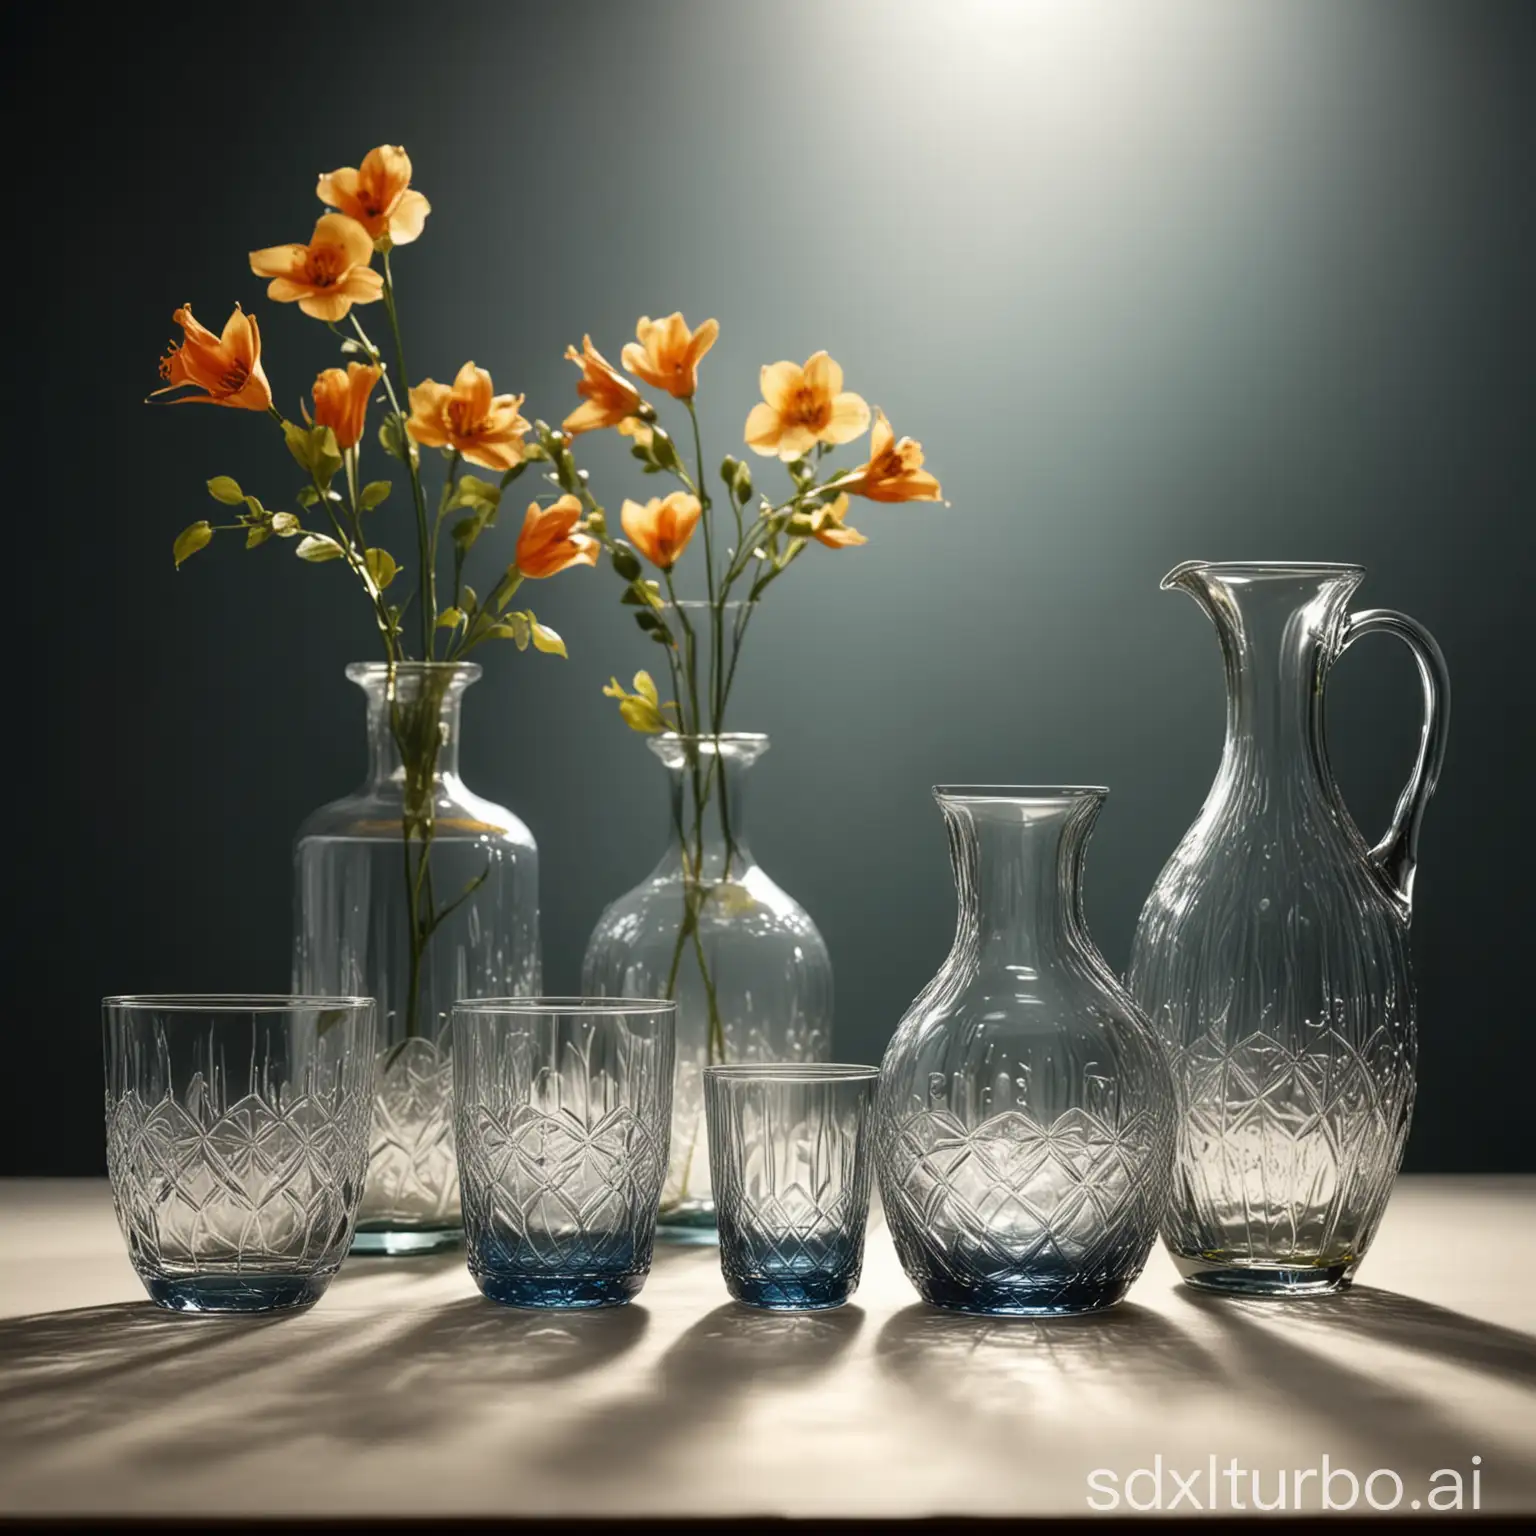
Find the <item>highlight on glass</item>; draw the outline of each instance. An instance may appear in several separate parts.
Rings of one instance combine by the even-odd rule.
[[[672,1001],[617,998],[503,998],[458,1002],[452,1016],[455,1123],[469,1270],[483,1294],[502,1304],[541,1308],[589,1308],[624,1304],[640,1291],[650,1269],[658,1206],[668,1157],[674,1065],[676,1004]]]
[[[870,1190],[870,1127],[880,1069],[872,1066],[830,1063],[748,1064],[707,1066],[703,1077],[722,1270],[730,1294],[743,1304],[775,1310],[819,1310],[843,1305],[856,1290],[861,1272]]]
[[[375,1004],[368,998],[237,995],[112,996],[103,1001],[108,1166],[116,1210],[135,1270],[155,1303],[180,1312],[259,1312],[308,1306],[324,1293],[350,1246],[366,1173],[375,1063]]]

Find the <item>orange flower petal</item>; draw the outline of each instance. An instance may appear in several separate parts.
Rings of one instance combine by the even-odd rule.
[[[311,247],[331,247],[339,249],[349,266],[366,267],[370,263],[373,253],[372,239],[359,221],[343,213],[332,212],[322,215],[317,222],[310,243]]]
[[[830,421],[821,434],[821,440],[834,445],[847,443],[858,437],[869,427],[871,418],[870,408],[861,396],[851,392],[844,392],[834,396]]]
[[[427,198],[419,191],[407,190],[401,196],[389,218],[389,233],[393,244],[402,245],[415,241],[423,231],[425,221],[431,209]]]
[[[760,386],[764,401],[777,412],[781,412],[790,404],[793,394],[804,381],[803,370],[797,365],[788,361],[780,361],[770,365],[764,365],[760,374]]]
[[[765,456],[776,456],[781,436],[782,424],[778,409],[766,402],[761,402],[753,407],[746,421],[744,433],[746,443],[754,451]]]
[[[276,278],[302,272],[307,264],[308,248],[303,245],[291,243],[249,252],[250,270],[256,275]]]
[[[806,385],[819,397],[830,399],[843,389],[843,372],[841,367],[823,350],[814,354],[806,363],[803,371]]]

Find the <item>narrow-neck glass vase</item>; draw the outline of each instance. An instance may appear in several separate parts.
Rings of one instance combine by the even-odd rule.
[[[821,1061],[829,1056],[833,977],[825,943],[807,912],[764,873],[746,840],[744,780],[770,743],[764,734],[688,737],[669,733],[648,742],[668,773],[670,840],[660,862],[643,882],[604,910],[589,940],[583,966],[583,992],[593,996],[674,998],[678,1003],[676,1061],[670,1162],[658,1220],[663,1236],[714,1239],[715,1219],[703,1094],[703,1067],[717,1063]]]
[[[1445,663],[1433,639],[1416,621],[1388,610],[1347,611],[1365,572],[1347,565],[1192,562],[1171,572],[1162,586],[1192,595],[1216,627],[1228,688],[1226,743],[1217,776],[1203,808],[1156,882],[1138,923],[1127,982],[1170,1054],[1180,1106],[1179,1138],[1165,1240],[1187,1282],[1205,1289],[1280,1296],[1325,1293],[1347,1284],[1372,1240],[1390,1194],[1407,1136],[1415,1088],[1416,1022],[1408,937],[1418,832],[1443,756],[1449,695]],[[1377,631],[1403,639],[1416,657],[1427,705],[1416,763],[1384,840],[1369,847],[1343,804],[1329,765],[1323,727],[1326,677],[1333,663],[1358,637]]]
[[[367,663],[350,665],[346,674],[367,696],[369,776],[359,790],[314,812],[297,834],[294,988],[303,994],[372,996],[378,1003],[379,1072],[368,1174],[353,1251],[412,1254],[450,1245],[463,1235],[453,1131],[451,1059],[447,1034],[452,1004],[459,999],[536,994],[540,983],[536,844],[526,827],[513,813],[470,792],[459,776],[460,702],[482,670],[474,663]]]
[[[902,1265],[924,1299],[935,1306],[988,1314],[1045,1315],[1097,1310],[1119,1301],[1141,1270],[1158,1230],[1168,1186],[1174,1129],[1173,1091],[1166,1063],[1146,1021],[1094,946],[1082,917],[1081,878],[1086,842],[1107,792],[1099,789],[962,786],[935,790],[947,826],[958,901],[957,933],[949,958],[903,1017],[883,1061],[877,1123],[877,1166],[885,1213]]]

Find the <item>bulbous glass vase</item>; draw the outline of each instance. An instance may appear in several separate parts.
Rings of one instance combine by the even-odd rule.
[[[474,663],[361,663],[346,672],[367,696],[368,778],[355,793],[320,808],[300,827],[295,844],[296,904],[294,987],[299,994],[372,996],[378,1004],[379,1069],[368,1173],[354,1244],[355,1252],[414,1253],[451,1245],[463,1235],[452,1117],[452,1074],[447,1033],[455,1000],[536,994],[540,988],[537,851],[529,829],[508,810],[471,793],[458,774],[460,701],[482,670]]]
[[[1150,1027],[1094,946],[1083,920],[1080,885],[1085,845],[1106,793],[1098,788],[940,787],[934,791],[947,825],[959,907],[955,943],[943,967],[905,1014],[884,1057],[877,1117],[877,1167],[887,1221],[903,1266],[924,1299],[933,1305],[977,1313],[1037,1315],[1092,1311],[1118,1302],[1140,1272],[1158,1230],[1169,1182],[1174,1132],[1174,1097],[1169,1071]]]
[[[762,870],[745,839],[744,780],[770,743],[765,735],[732,733],[709,738],[666,734],[649,740],[669,776],[670,838],[665,854],[646,880],[604,910],[588,942],[583,967],[583,990],[587,995],[674,998],[678,1004],[671,1157],[660,1206],[659,1229],[663,1235],[714,1239],[715,1221],[703,1093],[703,1068],[717,1063],[819,1061],[829,1057],[833,976],[825,943],[806,911]]]
[[[1328,1292],[1348,1283],[1385,1211],[1406,1140],[1414,1095],[1417,1034],[1408,935],[1418,830],[1443,758],[1449,694],[1445,663],[1432,637],[1412,619],[1389,610],[1347,611],[1364,571],[1344,564],[1191,562],[1170,573],[1163,585],[1192,595],[1216,626],[1228,689],[1227,734],[1221,765],[1201,813],[1165,866],[1144,907],[1134,941],[1127,983],[1168,1050],[1179,1097],[1181,1123],[1165,1240],[1186,1281],[1203,1289],[1282,1296]],[[1323,728],[1326,676],[1335,659],[1359,636],[1389,633],[1411,647],[1427,700],[1417,762],[1385,839],[1372,849],[1355,826],[1330,771]]]

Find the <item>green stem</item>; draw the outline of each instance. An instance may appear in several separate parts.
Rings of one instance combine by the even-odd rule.
[[[410,478],[417,521],[418,555],[421,565],[419,577],[421,641],[423,660],[434,660],[437,611],[435,572],[431,565],[429,519],[416,456],[406,428],[406,419],[386,369],[384,377],[388,395],[398,421],[403,451]],[[389,254],[385,252],[382,262],[383,299],[394,342],[397,369],[403,386],[408,388],[408,375],[393,286]],[[377,354],[353,315],[353,321],[364,344]]]

